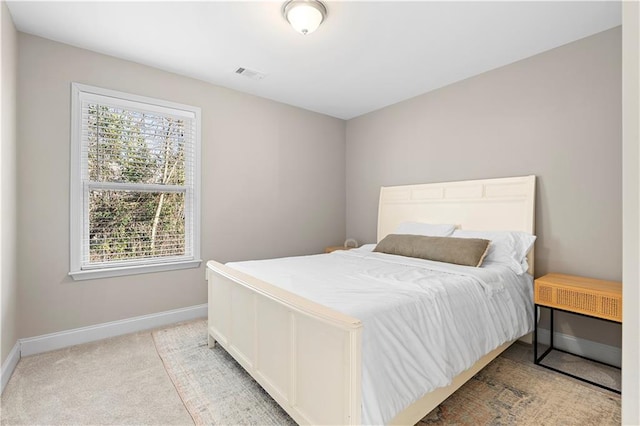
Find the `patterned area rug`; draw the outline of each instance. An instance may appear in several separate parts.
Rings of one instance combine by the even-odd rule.
[[[209,349],[205,319],[153,332],[152,335],[159,355],[184,404],[196,425],[293,425],[297,424],[288,415],[218,343],[213,349]]]
[[[500,356],[422,420],[418,425],[447,424],[470,425],[620,425],[620,396],[587,386],[550,371],[525,363],[517,362]],[[295,423],[245,371],[218,345],[210,351],[207,345],[206,321],[201,320],[154,332],[153,337],[159,354],[170,377],[196,425],[286,425]]]
[[[498,357],[440,405],[420,421],[419,425],[445,424],[484,425],[619,425],[621,421],[620,397],[613,393],[593,388],[571,380],[559,374],[533,366],[513,361],[504,357]]]

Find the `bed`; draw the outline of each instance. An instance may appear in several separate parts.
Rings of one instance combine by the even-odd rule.
[[[371,413],[372,401],[370,383],[377,374],[371,372],[371,334],[377,318],[364,313],[356,317],[302,295],[305,291],[292,291],[299,282],[308,279],[299,274],[288,274],[283,285],[283,271],[300,263],[320,263],[324,269],[331,270],[332,262],[352,264],[362,258],[367,262],[388,262],[365,250],[305,257],[295,260],[260,261],[273,267],[265,271],[262,263],[244,262],[226,265],[210,260],[207,265],[208,293],[208,330],[210,347],[218,343],[234,357],[298,424],[352,424],[371,423],[414,424],[451,394],[517,339],[531,330],[532,320],[509,331],[507,340],[494,345],[488,342],[480,354],[476,348],[469,366],[452,377],[439,381],[437,387],[413,397],[410,403],[393,401],[381,418]],[[388,187],[381,187],[378,216],[378,242],[390,234],[401,224],[407,222],[452,223],[462,230],[489,231],[506,230],[534,234],[535,176],[521,177]],[[531,293],[530,287],[534,264],[532,249],[527,256],[528,298]],[[463,277],[466,272],[439,271]],[[483,278],[472,279],[481,283]],[[390,382],[398,378],[388,377]]]

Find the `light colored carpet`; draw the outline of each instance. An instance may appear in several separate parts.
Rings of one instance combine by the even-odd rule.
[[[132,334],[23,358],[19,363],[2,396],[0,410],[1,425],[62,425],[135,424],[144,425],[193,424],[192,417],[199,424],[285,424],[290,420],[260,387],[220,347],[212,351],[207,348],[206,324],[205,320],[184,324],[154,333],[160,358],[150,332]],[[595,425],[620,424],[620,397],[533,365],[530,346],[515,344],[439,407],[422,420],[422,424],[452,424]],[[576,366],[588,374],[593,368],[586,364],[580,367]]]
[[[122,336],[22,358],[18,364],[1,398],[1,425],[184,425],[193,424],[192,420],[181,401],[158,356],[150,332]]]
[[[529,356],[526,362],[518,362],[531,347],[514,344],[508,352],[495,360],[418,424],[513,425],[616,425],[621,423],[619,396],[582,383],[534,365]],[[291,420],[253,379],[218,345],[212,351],[207,347],[206,321],[199,321],[153,333],[156,346],[168,372],[196,424],[289,424]]]

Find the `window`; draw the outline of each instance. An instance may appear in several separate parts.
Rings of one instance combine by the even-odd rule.
[[[73,83],[72,87],[71,218],[71,276],[76,280],[196,267],[200,266],[199,231],[199,172],[200,112],[199,108]]]

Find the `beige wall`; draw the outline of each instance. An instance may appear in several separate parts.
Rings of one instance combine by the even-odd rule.
[[[0,3],[1,37],[1,135],[0,158],[0,245],[1,313],[1,339],[0,362],[4,363],[9,353],[17,341],[17,283],[16,260],[16,149],[16,93],[17,49],[17,33],[6,5],[4,1]]]
[[[375,241],[379,186],[511,176],[537,174],[536,221],[536,277],[553,271],[621,281],[622,267],[621,198],[621,31],[618,27],[351,120],[347,124],[347,235],[362,241]],[[567,321],[559,320],[559,331],[613,345],[620,345],[620,326],[609,326],[601,322]]]
[[[342,242],[345,234],[345,125],[344,121],[125,61],[21,33],[19,37],[18,118],[19,216],[18,271],[20,290],[20,337],[27,337],[177,308],[206,303],[205,268],[76,282],[67,276],[69,268],[69,161],[70,83],[78,82],[202,107],[202,258],[223,261],[318,253],[326,246]]]
[[[640,348],[640,229],[640,4],[636,2],[624,2],[623,7],[623,33],[622,37],[623,55],[623,265],[623,291],[624,299],[623,322],[623,339],[622,416],[622,425],[640,425]]]
[[[202,303],[207,300],[203,268],[76,283],[68,277],[69,84],[73,81],[200,106],[203,110],[203,156],[210,164],[203,171],[202,258],[225,261],[320,252],[324,246],[341,242],[345,234],[365,242],[374,240],[379,186],[386,185],[533,174],[538,175],[536,275],[556,271],[621,280],[621,75],[620,27],[475,77],[352,120],[342,121],[136,64],[20,33],[18,122],[19,148],[19,232],[20,338]],[[619,328],[584,321],[562,321],[559,331],[619,346]]]

